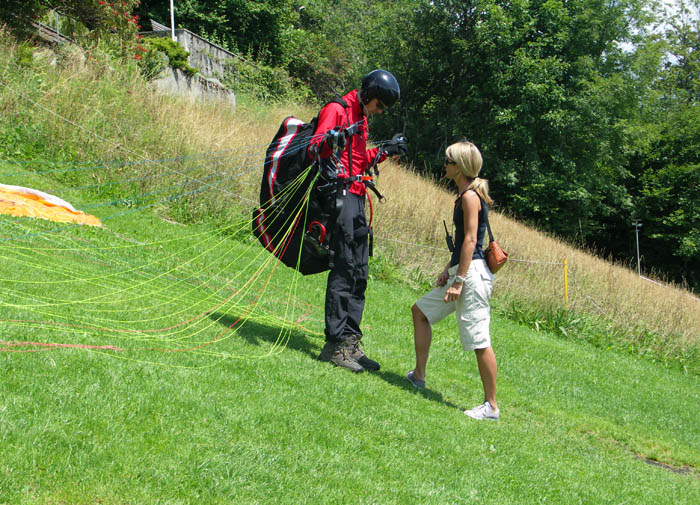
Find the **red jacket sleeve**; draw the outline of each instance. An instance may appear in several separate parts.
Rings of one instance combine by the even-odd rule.
[[[348,126],[344,108],[339,103],[331,102],[321,109],[318,118],[317,127],[314,136],[310,142],[308,150],[309,154],[313,156],[313,151],[317,150],[324,138],[325,133],[337,126]],[[328,158],[332,153],[332,148],[325,143],[321,148],[320,154],[321,158]]]
[[[379,148],[374,148],[366,150],[367,156],[367,164],[371,163],[376,155],[377,155],[378,149]],[[387,159],[387,155],[384,153],[382,153],[379,158],[377,163],[381,163],[385,161]]]

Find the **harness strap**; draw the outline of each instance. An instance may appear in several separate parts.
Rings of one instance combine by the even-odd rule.
[[[368,188],[374,192],[377,196],[381,203],[384,198],[384,197],[379,191],[376,187],[373,180],[370,178],[369,180],[363,181],[365,185],[366,188]]]
[[[348,110],[349,106],[347,102],[338,95],[331,101],[339,104],[344,108],[346,116],[347,125],[345,126],[350,127],[351,125]],[[348,140],[348,162],[349,160],[348,174],[352,174],[352,136],[350,136]]]
[[[350,182],[354,182],[356,181],[360,182],[373,181],[373,177],[370,175],[355,175],[357,176],[339,177],[339,179]]]
[[[370,210],[369,232],[368,249],[368,256],[373,258],[373,230],[372,226],[373,216],[373,203],[371,197],[367,194],[367,199],[369,200]]]
[[[383,201],[384,197],[379,191],[376,187],[373,177],[370,175],[355,175],[357,176],[343,177],[339,177],[338,181],[348,185],[354,182],[362,182],[368,190],[369,189],[376,194],[380,201]]]
[[[371,198],[368,194],[367,197],[367,198],[369,202],[370,210],[370,217],[369,226],[370,230],[372,229],[373,215],[373,203]]]

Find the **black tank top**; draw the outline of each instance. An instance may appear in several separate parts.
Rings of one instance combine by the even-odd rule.
[[[465,238],[464,231],[464,214],[461,205],[462,192],[455,202],[455,206],[453,214],[453,222],[455,229],[455,247],[450,260],[450,267],[459,264],[461,249]],[[481,202],[481,209],[478,215],[477,242],[471,259],[485,259],[483,248],[483,242],[486,229],[486,224],[488,216],[488,206],[478,194]]]

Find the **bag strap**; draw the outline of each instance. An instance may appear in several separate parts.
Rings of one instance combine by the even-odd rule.
[[[487,229],[489,237],[489,242],[494,242],[494,238],[490,225],[488,215],[488,210],[485,217]],[[479,198],[482,204],[482,206],[486,204],[480,195],[475,190],[475,192]],[[485,207],[488,208],[488,206]]]
[[[337,103],[341,105],[345,109],[347,125],[348,127],[351,125],[348,110],[349,106],[343,98],[338,95],[336,95],[331,101],[330,103]],[[349,163],[348,172],[348,176],[352,176],[352,135],[348,141],[348,153]]]
[[[491,230],[490,224],[488,218],[488,214],[487,214],[486,218],[487,232],[488,230],[489,240],[491,242],[495,242],[493,234]]]

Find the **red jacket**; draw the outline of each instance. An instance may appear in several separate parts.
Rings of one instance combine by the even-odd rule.
[[[367,120],[363,113],[357,90],[353,90],[342,98],[348,105],[347,109],[340,104],[332,102],[323,107],[320,112],[314,139],[310,142],[309,151],[311,155],[318,147],[324,139],[323,134],[337,126],[346,127],[361,121],[362,123],[359,133],[352,137],[352,176],[363,175],[367,167],[377,154],[378,148],[367,149],[366,145],[369,130]],[[356,181],[350,187],[350,192],[359,195],[363,195],[367,192],[363,183]],[[346,170],[349,166],[349,143],[341,155],[341,161]],[[327,159],[332,153],[331,147],[324,144],[320,152],[321,159]],[[382,162],[386,159],[386,155],[382,154],[377,162]]]

